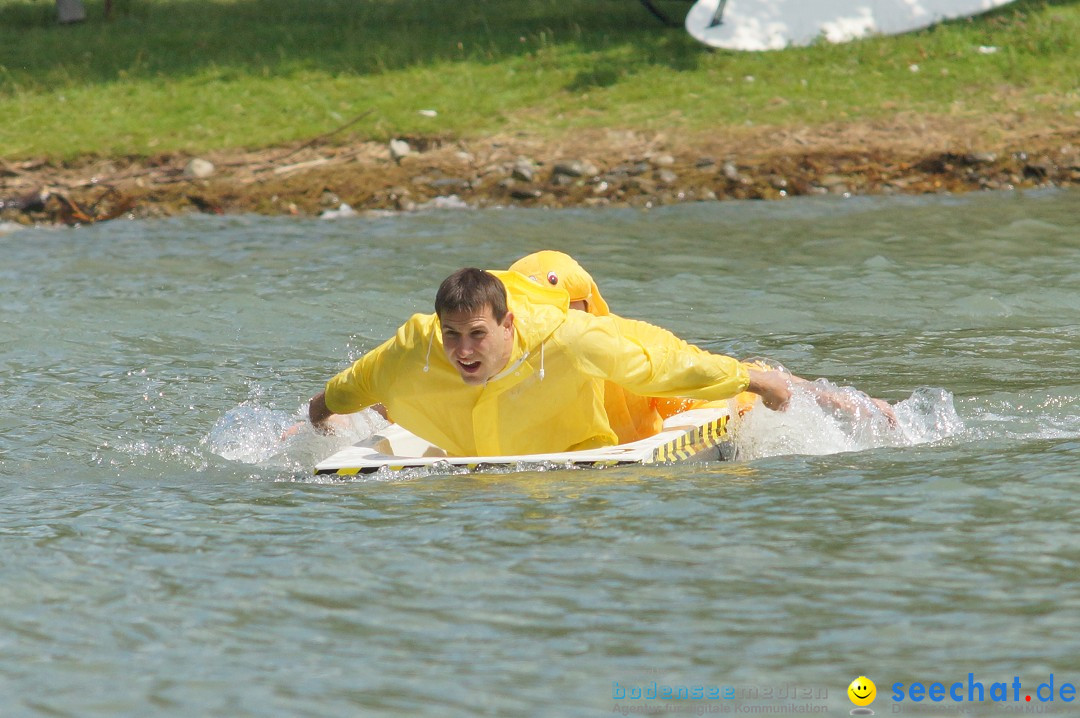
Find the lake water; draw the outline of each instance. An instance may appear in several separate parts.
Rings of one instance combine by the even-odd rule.
[[[1080,683],[1080,370],[1080,193],[1054,191],[941,197],[693,204],[651,211],[467,211],[335,220],[200,216],[152,222],[116,222],[78,229],[0,230],[0,716],[209,716],[496,715],[545,716],[743,712],[849,714],[848,683],[863,674],[878,684],[875,713],[1069,709],[1069,702],[1039,703],[1038,684]],[[870,417],[834,417],[798,397],[787,414],[754,411],[739,433],[741,460],[732,463],[509,474],[376,476],[347,482],[314,482],[312,464],[352,438],[280,437],[327,378],[385,338],[412,312],[429,310],[437,282],[460,265],[499,268],[540,247],[567,250],[594,273],[614,311],[658,323],[715,352],[773,358],[806,378],[823,377],[897,403],[899,426],[891,429]],[[893,684],[968,682],[1022,682],[1020,701],[1009,704],[895,701]],[[681,689],[703,700],[650,701],[651,690]]]

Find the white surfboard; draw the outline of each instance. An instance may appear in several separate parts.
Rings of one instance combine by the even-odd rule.
[[[338,452],[316,465],[315,475],[352,476],[386,469],[392,471],[428,467],[462,467],[475,471],[526,468],[530,465],[547,464],[583,468],[597,468],[630,464],[652,464],[691,460],[727,460],[733,458],[734,448],[727,429],[730,416],[729,409],[708,407],[684,412],[673,416],[664,421],[664,430],[652,437],[635,442],[599,449],[543,454],[482,457],[448,457],[442,450],[399,426],[393,424],[373,436]]]
[[[912,31],[946,20],[975,15],[1009,3],[1014,0],[698,0],[687,14],[685,25],[690,35],[701,42],[714,47],[736,50],[760,51],[807,45],[822,37],[831,42],[845,42],[875,34],[891,35]]]

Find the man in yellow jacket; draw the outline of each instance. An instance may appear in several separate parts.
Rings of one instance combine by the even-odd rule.
[[[761,371],[729,357],[711,354],[686,343],[665,330],[643,322],[570,311],[568,295],[560,289],[545,287],[516,272],[490,272],[468,267],[452,274],[439,286],[433,315],[413,315],[392,338],[331,379],[309,404],[309,418],[315,427],[324,429],[334,414],[348,414],[381,402],[396,423],[455,456],[486,456],[558,452],[614,445],[619,441],[604,411],[603,381],[610,381],[640,395],[721,400],[748,390],[760,395],[768,408],[783,409],[790,396],[787,379],[781,372]]]

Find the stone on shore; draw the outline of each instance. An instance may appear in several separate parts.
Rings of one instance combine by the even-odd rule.
[[[535,178],[535,169],[532,161],[525,159],[519,159],[514,166],[511,174],[512,178],[524,182],[532,182]]]
[[[393,161],[400,163],[402,159],[412,153],[412,149],[406,141],[398,139],[394,139],[389,142],[389,149],[390,155]]]
[[[542,191],[534,187],[516,187],[510,190],[511,198],[518,200],[532,200],[539,199],[542,195]]]
[[[659,182],[665,185],[674,185],[678,180],[678,175],[671,170],[665,168],[658,170],[655,176]]]
[[[205,179],[211,177],[215,172],[215,168],[214,164],[207,160],[199,158],[194,158],[188,162],[183,171],[184,176],[190,179]]]
[[[595,176],[600,173],[596,166],[589,162],[580,160],[565,160],[556,163],[553,168],[552,173],[554,177],[560,175],[573,178],[591,177]]]

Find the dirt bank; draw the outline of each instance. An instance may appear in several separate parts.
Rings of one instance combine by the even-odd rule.
[[[418,210],[432,207],[489,206],[653,206],[715,199],[770,199],[809,194],[911,194],[1080,184],[1080,126],[1076,123],[1031,125],[1013,117],[947,122],[904,116],[885,122],[835,125],[805,129],[745,128],[692,137],[660,132],[588,131],[554,139],[520,135],[463,140],[434,137],[400,138],[404,144],[323,141],[255,152],[218,152],[199,157],[168,155],[149,158],[94,158],[64,165],[40,161],[0,162],[0,220],[28,223],[43,222],[84,223],[122,217],[158,217],[190,212],[316,215],[329,210]]]

